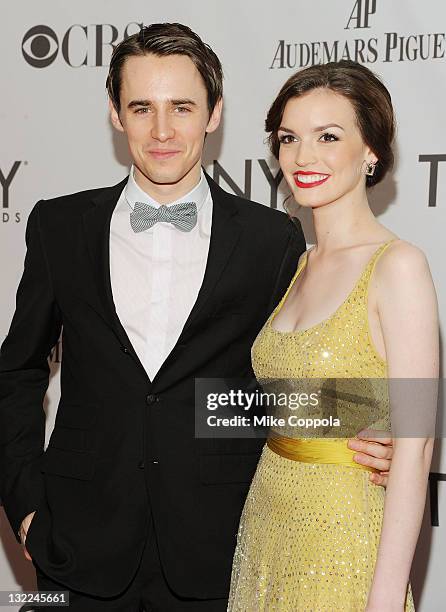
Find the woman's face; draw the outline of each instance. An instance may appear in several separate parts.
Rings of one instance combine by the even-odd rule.
[[[322,206],[337,201],[344,196],[363,197],[365,189],[365,172],[367,163],[376,163],[377,158],[363,140],[357,124],[355,113],[352,105],[348,99],[328,89],[318,88],[298,98],[292,98],[286,104],[278,134],[280,144],[279,161],[282,170],[295,199],[300,205],[313,208]]]

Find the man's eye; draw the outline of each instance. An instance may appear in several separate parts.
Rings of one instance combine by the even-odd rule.
[[[178,106],[176,108],[175,106],[175,111],[181,114],[189,112],[190,109],[188,107]]]
[[[135,114],[146,114],[148,112],[148,108],[146,107],[142,107],[135,110]]]
[[[279,137],[279,142],[282,144],[288,144],[294,141],[295,141],[295,139],[292,135],[288,134],[284,134]]]
[[[321,137],[322,141],[325,142],[334,142],[339,140],[337,136],[331,133],[324,133]]]

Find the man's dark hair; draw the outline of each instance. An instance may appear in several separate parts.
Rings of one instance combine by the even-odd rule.
[[[191,59],[202,77],[207,93],[209,114],[211,114],[216,104],[223,95],[223,73],[220,61],[210,46],[203,42],[200,37],[187,26],[177,23],[159,23],[143,27],[139,32],[129,37],[116,46],[113,52],[106,82],[106,86],[110,98],[117,112],[120,113],[120,95],[123,66],[127,58],[134,56],[141,56],[152,54],[160,57],[172,55],[185,55]]]

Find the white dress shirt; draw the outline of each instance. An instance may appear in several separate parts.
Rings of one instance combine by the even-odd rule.
[[[120,196],[112,216],[110,230],[110,269],[113,298],[118,316],[148,376],[152,380],[176,344],[203,282],[210,242],[213,203],[208,183],[202,170],[200,182],[192,191],[170,204],[193,201],[197,204],[198,217],[196,226],[189,232],[183,232],[170,223],[158,222],[151,228],[139,233],[133,231],[130,224],[130,214],[136,202],[144,202],[158,208],[160,204],[155,201],[136,184],[132,167],[127,184]]]

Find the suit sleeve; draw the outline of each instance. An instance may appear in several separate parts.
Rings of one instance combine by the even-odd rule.
[[[306,249],[306,242],[300,222],[296,217],[291,220],[289,219],[286,225],[287,237],[285,242],[286,246],[281,262],[276,275],[276,282],[268,308],[267,316],[269,316],[283,296],[289,285],[296,271],[299,258]]]
[[[0,497],[16,537],[20,542],[17,532],[24,517],[36,509],[43,496],[43,478],[39,468],[39,460],[43,452],[45,436],[45,415],[43,403],[49,380],[48,356],[59,337],[61,329],[61,315],[55,300],[40,229],[39,212],[42,201],[38,202],[29,215],[26,231],[26,243],[27,249],[23,273],[16,296],[16,308],[8,334],[0,349]]]

